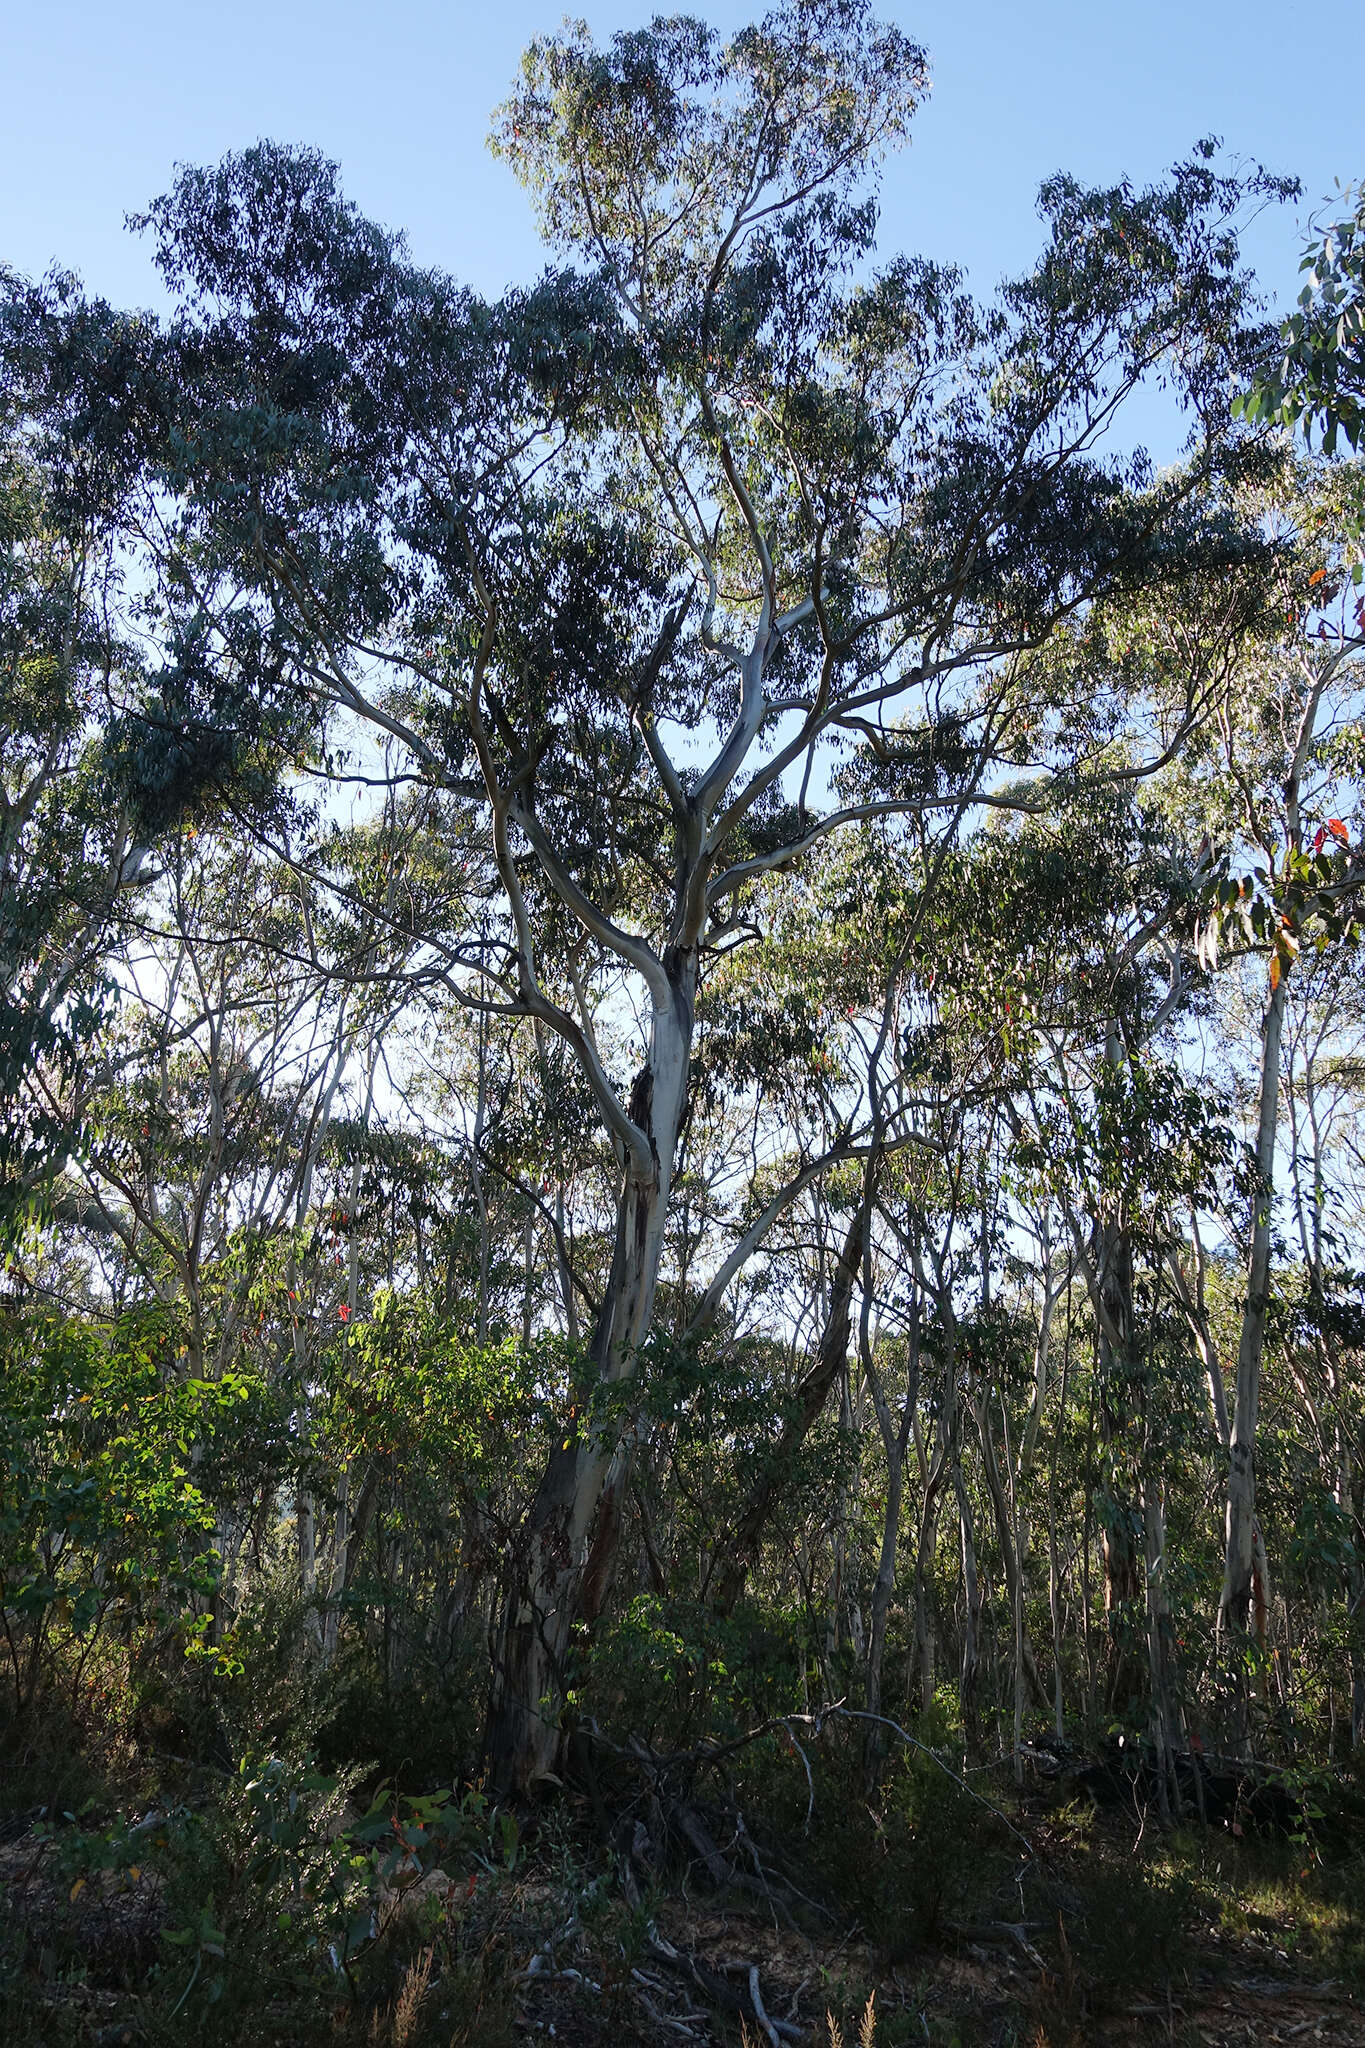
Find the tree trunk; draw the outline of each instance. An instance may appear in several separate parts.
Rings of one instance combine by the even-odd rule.
[[[1133,1270],[1131,1238],[1121,1219],[1100,1224],[1097,1284],[1104,1312],[1099,1322],[1099,1425],[1105,1465],[1105,1505],[1101,1517],[1101,1546],[1104,1569],[1104,1600],[1109,1633],[1108,1698],[1113,1708],[1140,1689],[1141,1647],[1145,1633],[1143,1523],[1136,1469],[1142,1422],[1134,1381]]]
[[[1165,1518],[1160,1483],[1149,1481],[1144,1500],[1144,1546],[1146,1569],[1146,1609],[1150,1696],[1150,1722],[1158,1775],[1158,1810],[1163,1821],[1170,1821],[1173,1793],[1178,1806],[1179,1795],[1172,1762],[1173,1704],[1169,1679],[1169,1625],[1165,1581]]]
[[[1014,1519],[999,1468],[989,1416],[989,1401],[993,1389],[988,1385],[970,1405],[982,1445],[984,1474],[995,1520],[1012,1615],[1017,1621],[1018,1650],[1022,1673],[1037,1704],[1046,1712],[1050,1704],[1033,1653],[1022,1624],[1024,1596],[1023,1566],[1020,1548],[1015,1539]]]
[[[1218,1613],[1219,1628],[1245,1643],[1256,1609],[1264,1602],[1265,1588],[1257,1600],[1257,1537],[1254,1458],[1258,1415],[1260,1372],[1269,1299],[1274,1166],[1278,1107],[1280,1052],[1288,976],[1282,975],[1271,995],[1264,1021],[1259,1116],[1255,1164],[1257,1182],[1246,1299],[1241,1323],[1227,1485],[1225,1573]]]
[[[907,1706],[914,1706],[916,1681],[918,1681],[920,1711],[927,1711],[932,1704],[936,1682],[934,1628],[927,1597],[927,1565],[936,1540],[939,1494],[926,1490],[921,1508],[915,1563],[911,1654],[907,1670],[906,1695]]]
[[[321,1624],[315,1603],[316,1583],[316,1511],[314,1497],[310,1488],[300,1485],[296,1497],[296,1521],[299,1585],[304,1605],[304,1629],[310,1644],[315,1650],[321,1646]]]
[[[486,1741],[492,1783],[500,1793],[522,1794],[553,1771],[561,1739],[560,1720],[573,1629],[582,1617],[590,1549],[594,1582],[610,1580],[620,1528],[617,1514],[603,1542],[592,1541],[620,1425],[593,1414],[582,1420],[571,1412],[564,1437],[554,1444],[527,1518],[509,1557],[510,1575],[495,1667]],[[694,951],[669,957],[673,1001],[655,1008],[648,1061],[636,1077],[629,1110],[632,1123],[649,1136],[648,1162],[629,1152],[625,1161],[612,1266],[589,1351],[599,1384],[617,1383],[632,1376],[653,1315],[676,1145],[685,1107],[696,978]]]
[[[1047,1499],[1049,1578],[1049,1606],[1052,1634],[1054,1731],[1059,1743],[1065,1735],[1062,1645],[1063,1638],[1061,1588],[1057,1532],[1057,1487],[1058,1463],[1062,1434],[1065,1424],[1067,1395],[1069,1386],[1072,1327],[1070,1285],[1068,1281],[1066,1333],[1057,1421],[1050,1453]]]
[[[1347,1621],[1351,1645],[1351,1704],[1350,1735],[1352,1748],[1365,1748],[1365,1642],[1365,1565],[1360,1561],[1365,1546],[1365,1434],[1363,1430],[1356,1452],[1353,1473],[1347,1458],[1343,1458],[1342,1491],[1353,1529],[1354,1541],[1346,1569],[1346,1583],[1348,1598]]]
[[[919,1298],[917,1292],[912,1304],[906,1384],[899,1427],[895,1424],[877,1366],[870,1329],[871,1277],[870,1217],[864,1248],[866,1272],[860,1330],[860,1347],[865,1378],[872,1394],[887,1463],[887,1488],[878,1568],[871,1601],[866,1676],[866,1708],[873,1715],[882,1712],[882,1675],[888,1619],[895,1586],[905,1467],[919,1396]],[[869,1792],[875,1790],[886,1749],[887,1730],[878,1723],[869,1723],[864,1750],[864,1770]]]
[[[846,1455],[848,1446],[858,1441],[854,1427],[850,1375],[846,1359],[840,1376],[839,1426],[840,1454],[838,1465],[839,1476],[830,1531],[830,1568],[825,1602],[824,1675],[827,1698],[833,1696],[837,1661],[845,1612],[848,1553],[848,1514],[851,1485]],[[855,1633],[862,1628],[859,1615],[856,1629],[850,1625],[848,1638],[857,1655]]]
[[[980,1652],[980,1631],[982,1600],[976,1557],[972,1514],[959,1459],[954,1465],[953,1479],[959,1513],[965,1614],[960,1673],[960,1699],[964,1725],[970,1737],[974,1738],[978,1728],[978,1695]]]
[[[912,1697],[916,1674],[919,1679],[921,1709],[926,1711],[932,1706],[936,1684],[934,1631],[926,1597],[926,1576],[935,1545],[937,1515],[943,1488],[951,1473],[957,1482],[959,1475],[956,1327],[950,1289],[942,1288],[936,1291],[943,1336],[943,1390],[935,1453],[924,1475],[914,1582],[914,1652],[907,1678],[907,1701]]]
[[[904,1452],[898,1440],[888,1455],[888,1479],[879,1564],[871,1601],[866,1693],[868,1711],[881,1713],[883,1663],[888,1616],[895,1590],[900,1510],[903,1498]]]

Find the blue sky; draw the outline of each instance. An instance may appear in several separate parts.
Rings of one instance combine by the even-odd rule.
[[[486,292],[533,274],[542,258],[521,191],[484,148],[489,112],[510,86],[524,42],[559,21],[557,0],[502,0],[497,6],[394,0],[382,8],[349,0],[247,0],[231,9],[163,0],[70,0],[64,5],[0,5],[0,75],[5,81],[0,142],[0,260],[31,273],[57,260],[80,271],[90,287],[122,303],[154,304],[159,297],[144,247],[122,229],[123,216],[166,188],[176,162],[205,162],[263,136],[318,145],[341,163],[347,188],[365,211],[405,232],[418,259],[441,264]],[[1012,7],[999,0],[884,0],[885,11],[929,48],[935,86],[907,154],[891,167],[884,194],[881,243],[964,263],[979,290],[1028,263],[1038,241],[1033,201],[1040,178],[1061,167],[1089,180],[1150,179],[1206,132],[1222,134],[1229,159],[1253,157],[1305,181],[1305,211],[1342,180],[1365,176],[1365,100],[1323,89],[1320,19],[1293,0],[1161,0],[1141,6],[1047,0]],[[1280,303],[1294,292],[1298,242],[1293,208],[1256,223],[1248,246],[1257,270]],[[615,1],[584,10],[597,34],[644,22],[658,8]],[[694,9],[724,28],[749,18],[758,8],[717,0]]]

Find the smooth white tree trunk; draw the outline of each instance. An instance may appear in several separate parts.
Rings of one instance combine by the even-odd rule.
[[[489,1719],[488,1750],[493,1782],[501,1791],[522,1793],[555,1771],[573,1631],[587,1607],[600,1604],[589,1580],[611,1572],[617,1528],[600,1544],[593,1541],[619,1434],[606,1417],[590,1414],[553,1449],[518,1543],[502,1629]],[[593,1336],[591,1354],[599,1384],[610,1386],[634,1375],[641,1346],[650,1329],[663,1251],[675,1151],[686,1105],[696,967],[695,952],[675,968],[673,1003],[655,1008],[648,1061],[637,1076],[630,1106],[631,1120],[649,1135],[649,1163],[627,1157],[618,1209],[612,1268]]]

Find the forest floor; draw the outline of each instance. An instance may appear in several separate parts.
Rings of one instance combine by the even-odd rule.
[[[675,1868],[642,1894],[588,1826],[588,1802],[527,1833],[508,1868],[431,1869],[385,1895],[379,1920],[389,1960],[361,2002],[326,1996],[304,2009],[249,1981],[270,1974],[246,1952],[216,2007],[191,1998],[197,1971],[236,1939],[168,1947],[168,1925],[185,1917],[156,1872],[133,1864],[72,1880],[57,1839],[13,1816],[0,1846],[0,2039],[7,2048],[164,2048],[186,2042],[305,2048],[502,2048],[553,2041],[557,2048],[633,2048],[633,2044],[838,2048],[1086,2048],[1086,2044],[1365,2044],[1365,1902],[1358,1842],[1333,1861],[1291,1842],[1194,1829],[1160,1831],[1145,1814],[1056,1805],[1039,1795],[1015,1805],[1007,1836],[986,1818],[976,1839],[921,1837],[907,1866],[866,1856],[859,1912],[840,1911],[844,1865],[827,1843],[801,1874],[814,1886],[824,1857],[823,1900],[798,1918],[779,1889],[769,1899],[703,1887],[698,1869]],[[907,1867],[929,1877],[903,1902],[896,1889]]]

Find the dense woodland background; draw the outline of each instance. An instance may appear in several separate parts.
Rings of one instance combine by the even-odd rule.
[[[853,0],[797,0],[729,44],[684,19],[596,46],[578,29],[534,45],[494,134],[539,209],[552,263],[538,286],[486,305],[357,214],[322,158],[270,143],[178,180],[141,221],[179,308],[162,322],[88,299],[72,277],[3,278],[0,870],[0,1803],[44,1893],[11,1930],[14,2038],[154,2040],[221,2025],[237,2039],[501,2040],[532,1977],[582,1987],[552,1941],[509,1978],[528,1860],[626,1971],[588,2004],[623,2038],[695,2038],[702,2014],[658,2008],[663,1895],[763,1898],[784,1927],[862,1923],[872,1967],[969,1922],[1014,1927],[1050,1991],[979,2039],[1086,2040],[1102,1961],[1078,1979],[1036,1831],[1040,1779],[1114,1800],[1199,1861],[1267,1825],[1329,1920],[1361,1875],[1348,1806],[1365,1751],[1365,988],[1360,957],[1362,215],[1348,190],[1307,250],[1301,308],[1281,330],[1238,265],[1238,224],[1289,189],[1202,146],[1151,189],[1044,189],[1037,268],[978,302],[957,275],[876,246],[875,170],[924,91],[924,54]],[[1124,442],[1124,401],[1157,388],[1185,421],[1183,460],[1161,473]],[[782,2024],[742,1972],[728,2012],[779,2041],[839,2004],[828,1973]],[[1198,1915],[1170,1871],[1092,1918],[1164,1913],[1151,1952]],[[84,1892],[106,1934],[61,1921]]]

